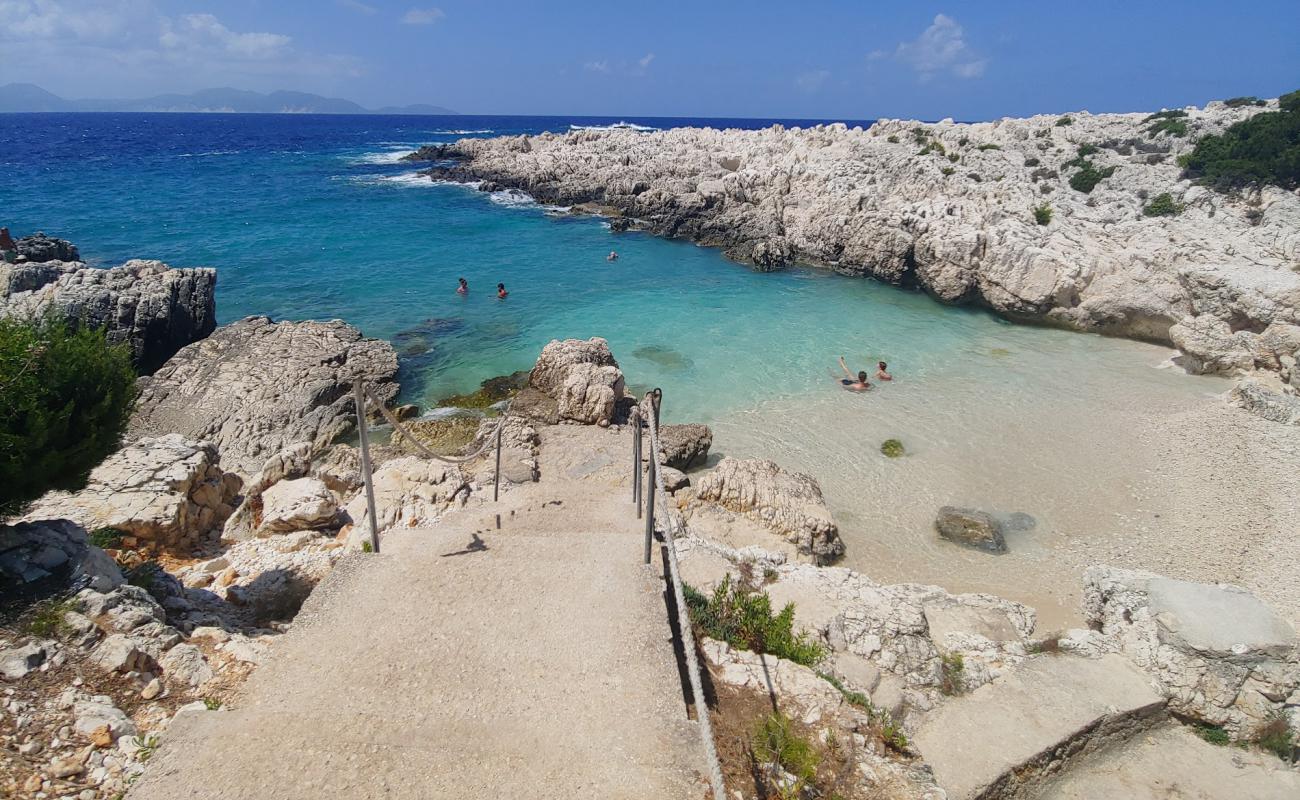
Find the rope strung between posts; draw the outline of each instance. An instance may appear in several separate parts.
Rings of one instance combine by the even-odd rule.
[[[654,469],[656,494],[663,505],[663,530],[669,564],[670,581],[672,586],[691,688],[715,800],[726,800],[723,778],[713,736],[706,699],[702,687],[701,670],[697,656],[693,632],[685,599],[676,550],[676,535],[679,530],[684,533],[684,525],[673,506],[669,503],[661,468]],[[660,452],[657,415],[650,400],[651,408],[641,414],[649,428],[650,454],[657,466]]]
[[[484,444],[477,450],[469,455],[461,456],[451,456],[435,454],[411,434],[373,393],[369,386],[365,384],[364,391],[366,396],[401,436],[411,443],[421,454],[427,458],[454,464],[462,464],[474,460],[495,445],[495,437],[497,433],[497,429],[504,425],[509,410],[508,406],[504,409],[495,426],[489,432],[483,436]]]

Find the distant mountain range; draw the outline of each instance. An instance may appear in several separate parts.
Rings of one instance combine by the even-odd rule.
[[[230,88],[207,89],[188,94],[164,94],[142,99],[93,99],[67,100],[30,83],[11,83],[0,87],[0,113],[25,112],[177,112],[200,113],[275,113],[433,115],[453,115],[457,112],[442,107],[426,104],[418,104],[367,109],[349,100],[325,97],[305,92],[277,91],[267,94]]]

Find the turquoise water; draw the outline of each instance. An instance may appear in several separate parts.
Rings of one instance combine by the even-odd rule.
[[[1188,409],[1224,386],[1157,367],[1170,354],[1165,348],[1004,322],[982,311],[939,306],[924,295],[813,270],[760,274],[728,262],[718,251],[635,233],[614,234],[599,218],[567,216],[507,192],[488,195],[460,185],[432,184],[396,158],[416,145],[474,135],[566,128],[573,120],[526,118],[366,118],[145,115],[0,115],[1,223],[21,234],[38,229],[75,241],[90,261],[109,266],[131,257],[159,258],[177,266],[218,267],[218,316],[224,322],[255,313],[280,318],[344,318],[372,336],[392,339],[402,354],[404,399],[428,405],[441,396],[472,389],[484,378],[528,368],[546,341],[566,337],[606,336],[634,388],[663,387],[667,420],[710,422],[719,453],[768,457],[817,477],[844,530],[851,565],[880,578],[928,580],[956,588],[992,591],[1037,603],[1077,577],[1052,572],[1053,554],[1072,541],[1116,530],[1112,514],[1133,507],[1133,482],[1159,466],[1136,442],[1156,411]],[[937,543],[930,526],[936,506],[949,503],[1028,511],[1040,520],[1037,531],[999,560]],[[885,359],[898,379],[864,397],[838,387],[835,360],[842,354],[855,370]],[[879,455],[879,442],[891,436],[903,439],[909,455],[895,462]],[[460,275],[472,285],[467,298],[454,293]],[[495,283],[507,284],[509,299],[496,300]]]

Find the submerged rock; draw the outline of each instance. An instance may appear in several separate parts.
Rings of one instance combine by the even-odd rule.
[[[474,416],[456,415],[437,419],[423,419],[404,423],[403,428],[422,445],[435,453],[450,455],[459,451],[473,440],[479,429],[480,419]],[[408,452],[419,454],[402,433],[394,430],[390,438],[391,444]]]
[[[472,393],[447,396],[437,401],[435,406],[477,409],[486,409],[499,402],[511,399],[528,383],[529,371],[519,371],[510,375],[493,377],[481,382],[479,389]]]
[[[397,356],[388,342],[363,338],[359,330],[340,321],[274,322],[266,317],[249,317],[218,329],[209,338],[183,348],[157,374],[140,380],[141,393],[129,428],[132,436],[173,432],[217,445],[224,467],[246,476],[259,472],[267,458],[291,445],[305,441],[317,453],[356,425],[351,385],[361,375],[380,400],[389,404],[396,395]]]
[[[941,537],[962,545],[998,554],[1007,553],[1007,548],[1000,524],[991,514],[975,509],[946,506],[939,510],[935,525]]]
[[[208,268],[174,269],[159,261],[132,260],[112,269],[91,268],[79,262],[52,261],[44,264],[0,265],[0,316],[35,318],[53,312],[74,325],[84,324],[106,330],[108,341],[128,344],[137,370],[146,375],[155,371],[181,348],[210,334],[216,326],[215,303],[216,271]]]

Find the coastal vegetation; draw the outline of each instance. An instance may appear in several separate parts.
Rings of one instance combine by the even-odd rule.
[[[778,797],[798,798],[803,796],[807,788],[815,781],[821,758],[810,739],[800,735],[794,730],[790,718],[776,710],[760,722],[753,735],[752,747],[755,759],[761,764],[774,764],[793,777],[793,782],[772,781]]]
[[[1049,225],[1052,219],[1052,210],[1049,203],[1043,203],[1033,209],[1034,218],[1037,224],[1041,226],[1045,226]]]
[[[1253,96],[1242,96],[1228,99],[1224,101],[1224,105],[1230,108],[1236,108],[1250,106],[1262,106],[1266,105],[1265,101]]]
[[[118,447],[127,424],[135,396],[135,375],[128,347],[107,342],[104,331],[83,327],[73,328],[53,318],[35,322],[7,319],[0,323],[0,514],[14,514],[27,503],[52,489],[76,490],[83,487],[90,471]]]
[[[1063,165],[1067,167],[1075,167],[1079,170],[1069,179],[1069,185],[1075,190],[1089,195],[1099,182],[1111,176],[1116,168],[1112,166],[1098,169],[1092,161],[1082,155]]]
[[[1148,217],[1175,216],[1184,210],[1184,206],[1173,199],[1170,193],[1166,192],[1158,195],[1145,205],[1143,209],[1143,214]]]
[[[1290,190],[1300,185],[1300,90],[1279,97],[1279,111],[1263,112],[1229,126],[1222,134],[1206,136],[1199,140],[1192,152],[1178,161],[1186,170],[1185,175],[1222,192],[1237,190],[1252,186],[1273,185]]]
[[[806,633],[793,631],[795,605],[789,603],[777,614],[772,614],[771,601],[766,592],[757,589],[744,577],[734,582],[729,574],[717,586],[711,596],[706,596],[689,585],[684,586],[686,602],[692,622],[704,635],[756,653],[768,653],[809,667],[823,660],[826,654],[825,648]]]
[[[961,653],[954,652],[941,655],[941,672],[939,690],[942,694],[951,696],[964,693],[967,689],[965,677],[965,665],[964,658]]]
[[[1073,118],[1068,115],[1059,118],[1055,123],[1055,127],[1063,127],[1068,126],[1073,124]]]
[[[1187,112],[1180,109],[1178,110],[1162,111],[1150,115],[1143,120],[1143,124],[1150,124],[1146,131],[1148,135],[1154,136],[1164,133],[1176,137],[1184,137],[1188,131],[1186,122]]]

